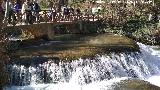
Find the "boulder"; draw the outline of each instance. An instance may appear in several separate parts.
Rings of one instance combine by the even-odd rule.
[[[127,79],[129,80],[124,80],[115,85],[113,90],[160,90],[160,87],[153,85],[150,83],[149,82],[137,79]]]

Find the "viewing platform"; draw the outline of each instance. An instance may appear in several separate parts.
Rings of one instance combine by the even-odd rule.
[[[13,32],[18,30],[24,35],[21,37],[28,38],[37,38],[45,36],[47,36],[48,39],[52,39],[54,36],[56,30],[60,30],[58,29],[56,29],[60,26],[64,26],[63,27],[68,29],[69,30],[73,33],[78,33],[79,30],[75,30],[75,26],[76,28],[78,24],[78,28],[77,29],[83,30],[83,22],[87,22],[92,23],[97,22],[97,21],[102,19],[103,17],[101,15],[87,14],[88,15],[80,14],[73,14],[65,15],[61,13],[52,13],[51,15],[47,15],[50,13],[50,10],[42,10],[39,14],[34,16],[34,14],[32,15],[33,21],[30,21],[30,23],[23,20],[23,15],[22,15],[19,13],[13,13],[17,16],[15,20],[12,20],[10,24],[7,24],[6,22],[4,29],[9,32]],[[28,12],[24,13],[25,14]]]

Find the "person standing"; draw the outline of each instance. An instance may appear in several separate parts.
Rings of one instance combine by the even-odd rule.
[[[53,2],[50,0],[48,0],[48,2],[47,6],[49,11],[48,14],[51,21],[52,21],[53,18],[52,17],[54,10],[53,6]]]
[[[0,21],[1,23],[3,21],[3,15],[4,17],[3,13],[3,9],[1,5],[0,8],[0,18],[1,16]],[[4,24],[0,23],[0,26],[2,26]],[[0,6],[2,3],[3,2],[0,2]],[[0,28],[0,29],[1,29],[2,28]]]
[[[29,0],[27,0],[23,3],[21,11],[22,15],[22,19],[23,23],[21,24],[25,24],[29,23],[29,13],[31,9],[30,8],[29,4]]]
[[[5,14],[4,21],[2,22],[6,23],[8,20],[9,25],[11,22],[11,17],[13,12],[12,11],[12,7],[13,9],[12,4],[10,1],[11,0],[7,0],[5,4]]]
[[[3,0],[2,4],[1,5],[2,9],[2,13],[5,14],[5,6],[6,0]]]
[[[39,16],[39,12],[41,11],[40,7],[37,2],[37,0],[34,0],[32,5],[34,14],[35,16],[35,20],[38,24]]]
[[[14,7],[16,13],[20,13],[19,12],[22,7],[22,6],[19,0],[16,0]]]
[[[16,0],[16,1],[14,5],[14,11],[16,15],[15,14],[17,22],[20,22],[21,18],[20,20],[20,11],[22,7],[22,4],[21,6],[20,0]]]

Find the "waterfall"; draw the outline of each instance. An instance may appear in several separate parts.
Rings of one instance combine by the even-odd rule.
[[[63,90],[64,85],[68,87],[71,87],[78,86],[74,89],[78,88],[81,90],[87,88],[89,88],[85,86],[98,82],[102,83],[107,82],[109,82],[116,79],[117,78],[127,77],[128,78],[135,78],[145,80],[154,75],[160,75],[160,62],[159,64],[160,58],[160,51],[156,50],[154,50],[158,47],[154,47],[143,45],[145,44],[138,43],[138,44],[140,48],[140,52],[131,52],[115,53],[113,52],[109,54],[103,55],[97,55],[96,57],[88,59],[84,59],[74,60],[70,62],[63,62],[55,63],[54,60],[49,60],[43,63],[37,64],[31,64],[30,66],[26,66],[22,64],[13,64],[7,65],[7,68],[9,73],[11,77],[10,84],[11,87],[7,89],[9,90],[15,90],[15,88],[13,89],[13,85],[14,87],[18,86],[21,87],[30,85],[31,86],[38,85],[42,86],[44,85],[43,90],[45,86],[49,88],[44,90],[50,90],[54,89],[59,90]],[[50,88],[46,85],[53,85],[55,87]],[[30,90],[37,90],[35,89],[31,89],[30,87]],[[18,87],[17,90],[19,90]]]

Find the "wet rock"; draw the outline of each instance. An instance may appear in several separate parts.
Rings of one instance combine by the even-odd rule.
[[[45,63],[49,63],[52,62],[58,65],[60,61],[59,58],[55,57],[47,57],[49,58],[45,57],[27,57],[23,58],[15,58],[13,59],[9,62],[10,64],[23,65],[27,67],[31,66],[32,65],[37,65]]]
[[[128,79],[130,80],[126,80],[122,81],[115,85],[113,90],[160,90],[160,87],[153,85],[150,83],[149,82],[137,79]]]

